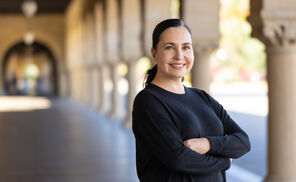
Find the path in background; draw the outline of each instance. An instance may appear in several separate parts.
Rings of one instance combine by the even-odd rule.
[[[211,93],[224,107],[229,113],[232,118],[238,123],[240,127],[246,131],[249,136],[251,144],[251,151],[239,159],[234,159],[233,162],[234,167],[227,171],[227,175],[230,180],[228,182],[249,182],[247,181],[257,182],[262,181],[267,171],[267,119],[268,107],[267,88],[265,83],[237,83],[236,84],[222,85],[217,84],[215,85],[211,85]],[[241,180],[237,178],[241,176]]]
[[[0,112],[0,181],[7,182],[11,181],[14,182],[138,182],[136,174],[135,162],[134,141],[131,131],[123,129],[119,121],[110,121],[104,117],[71,100],[63,99],[54,99],[51,103],[51,107],[47,109],[8,112]]]
[[[64,99],[53,99],[50,108],[46,109],[31,110],[27,111],[19,110],[12,112],[0,112],[0,181],[47,182],[138,182],[136,173],[135,156],[135,145],[134,137],[131,130],[127,130],[122,127],[122,121],[111,121],[105,117],[72,100]],[[242,87],[233,87],[229,91],[222,93],[223,89],[230,88],[225,86],[220,90],[212,90],[215,98],[226,108],[233,119],[247,132],[250,137],[252,150],[242,158],[233,160],[233,164],[230,170],[227,171],[228,182],[256,182],[261,180],[266,173],[266,109],[262,100],[266,100],[266,96],[264,92],[251,93],[246,93],[246,88]],[[257,107],[255,114],[250,113],[254,107]]]

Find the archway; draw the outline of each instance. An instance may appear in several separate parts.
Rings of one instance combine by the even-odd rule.
[[[36,42],[29,46],[26,45],[22,42],[20,42],[11,47],[6,53],[3,60],[2,65],[2,79],[4,93],[7,95],[21,95],[44,96],[56,96],[58,92],[58,80],[56,59],[53,55],[51,51],[44,45],[42,43]]]

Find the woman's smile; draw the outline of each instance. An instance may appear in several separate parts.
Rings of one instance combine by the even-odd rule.
[[[184,68],[186,64],[184,63],[170,63],[172,64],[168,64],[173,68],[179,70],[183,69]]]

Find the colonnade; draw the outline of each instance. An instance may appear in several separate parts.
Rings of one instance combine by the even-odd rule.
[[[92,0],[86,1],[78,0],[74,0],[66,12],[66,50],[67,67],[69,71],[70,89],[69,89],[71,97],[75,98],[91,108],[101,113],[106,114],[112,119],[125,119],[124,125],[129,128],[131,125],[131,118],[132,106],[134,98],[138,92],[137,87],[137,73],[136,66],[137,62],[141,57],[146,56],[151,58],[150,51],[152,44],[152,32],[157,23],[167,18],[179,18],[178,16],[180,9],[172,10],[174,0],[102,0],[96,1]],[[209,3],[201,3],[200,1],[188,0],[181,1],[184,14],[183,20],[191,27],[194,39],[193,43],[198,51],[198,56],[202,62],[197,61],[192,71],[193,86],[202,88],[208,91],[210,79],[209,72],[209,56],[211,51],[218,46],[219,34],[218,19],[219,21],[219,2],[215,1],[209,1]],[[121,63],[126,64],[128,71],[126,77],[129,89],[127,99],[127,103],[123,103],[123,98],[119,91],[118,82],[120,78],[118,67]],[[205,18],[199,13],[206,13],[208,18],[205,23]],[[205,26],[198,26],[202,24]]]
[[[139,59],[144,56],[150,57],[150,50],[152,42],[152,32],[155,25],[163,19],[170,18],[175,16],[171,9],[172,0],[78,0],[74,0],[66,12],[66,54],[67,68],[69,75],[69,92],[70,96],[82,102],[91,108],[101,113],[106,114],[113,119],[124,119],[124,126],[131,127],[131,115],[133,100],[138,91],[136,80],[136,64]],[[265,181],[272,182],[289,182],[296,181],[296,155],[296,141],[296,114],[294,110],[296,106],[296,13],[296,4],[288,0],[281,1],[251,0],[251,15],[249,19],[253,29],[253,35],[263,41],[267,48],[267,63],[269,95],[268,135],[269,140],[268,147],[268,173]],[[218,47],[219,39],[219,1],[181,0],[182,6],[181,16],[192,30],[194,48],[196,59],[191,73],[193,86],[209,91],[210,76],[209,72],[210,54]],[[120,63],[126,64],[128,69],[127,79],[129,85],[129,89],[126,106],[124,108],[122,97],[119,92],[118,81],[120,77],[117,69]]]

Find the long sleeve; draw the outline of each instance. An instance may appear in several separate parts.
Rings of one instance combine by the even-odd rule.
[[[214,154],[225,157],[232,158],[238,158],[250,151],[250,143],[248,135],[235,123],[227,113],[223,107],[223,106],[219,104],[216,100],[206,93],[204,92],[211,106],[214,110],[216,114],[222,122],[224,129],[224,135],[226,136],[207,136],[210,142],[211,146],[209,153]]]
[[[199,154],[185,146],[179,132],[174,123],[173,120],[166,110],[165,104],[149,93],[147,92],[142,92],[136,97],[133,108],[133,123],[132,128],[137,141],[139,141],[145,145],[146,149],[151,151],[163,164],[174,171],[187,173],[195,175],[205,175],[228,169],[230,166],[230,161],[228,158],[220,157],[209,154],[203,155]]]

